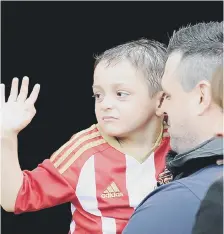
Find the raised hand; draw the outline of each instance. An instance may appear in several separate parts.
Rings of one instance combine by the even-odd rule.
[[[29,77],[24,77],[22,81],[20,92],[18,92],[18,88],[19,82],[18,78],[14,78],[12,81],[10,96],[9,95],[8,101],[5,101],[5,85],[0,83],[1,104],[0,108],[1,134],[8,133],[15,133],[17,134],[28,125],[36,114],[36,110],[34,106],[38,96],[40,88],[40,85],[38,84],[35,85],[30,95],[28,97]]]

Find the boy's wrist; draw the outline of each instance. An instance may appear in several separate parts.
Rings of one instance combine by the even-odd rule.
[[[18,133],[12,130],[9,130],[1,129],[0,134],[0,139],[2,140],[13,139],[17,138],[18,134]]]

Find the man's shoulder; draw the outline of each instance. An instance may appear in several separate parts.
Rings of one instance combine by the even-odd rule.
[[[216,179],[220,177],[222,173],[223,167],[222,165],[211,165],[213,166],[206,167],[191,175],[182,179],[177,180],[161,186],[156,189],[145,198],[139,206],[140,207],[148,206],[147,205],[147,203],[153,203],[155,199],[156,200],[161,200],[162,203],[164,197],[165,201],[168,197],[171,200],[178,202],[178,200],[183,200],[183,196],[186,198],[190,199],[194,199],[196,201],[200,202],[203,198],[209,187]],[[185,200],[188,201],[190,200]]]
[[[205,194],[212,183],[222,176],[223,166],[224,165],[211,165],[204,168],[185,178],[176,181],[178,182],[178,183],[183,185],[197,197],[201,200],[203,199]]]
[[[125,229],[124,234],[133,234],[138,233],[147,234],[151,232],[157,234],[173,233],[178,234],[180,233],[185,234],[191,233],[195,221],[195,217],[202,200],[211,184],[218,176],[222,171],[222,167],[213,165],[209,167],[202,169],[196,173],[183,179],[177,180],[161,186],[156,189],[147,196],[136,209],[128,224]],[[160,224],[162,220],[163,225]]]
[[[149,205],[154,203],[156,199],[161,204],[165,202],[169,207],[170,204],[171,208],[173,206],[173,202],[172,201],[178,202],[178,200],[182,200],[181,194],[185,194],[185,198],[186,197],[197,200],[197,196],[196,198],[195,196],[185,183],[181,183],[180,181],[173,181],[169,183],[161,186],[156,189],[147,196],[142,202],[139,206],[138,208],[143,208],[146,206],[148,207]],[[171,202],[166,202],[169,200]]]
[[[163,185],[155,190],[147,196],[137,208],[134,213],[125,229],[124,234],[134,234],[139,232],[143,234],[147,234],[151,232],[155,234],[181,233],[185,234],[190,233],[193,222],[194,217],[200,204],[200,200],[189,190],[187,186],[176,181],[174,181],[167,184]]]

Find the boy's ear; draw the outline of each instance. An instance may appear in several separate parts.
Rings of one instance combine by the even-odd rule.
[[[163,115],[164,115],[164,113],[162,109],[162,105],[164,97],[164,93],[165,92],[161,91],[157,93],[155,99],[156,97],[156,115],[160,117]]]

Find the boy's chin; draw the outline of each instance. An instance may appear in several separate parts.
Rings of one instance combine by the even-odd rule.
[[[121,131],[111,130],[106,130],[105,133],[107,135],[110,137],[121,137],[122,136],[122,132]]]
[[[103,128],[104,134],[105,134],[110,137],[122,137],[125,133],[126,132],[122,131],[122,128],[115,127],[109,126],[111,127],[107,126],[104,126]]]

